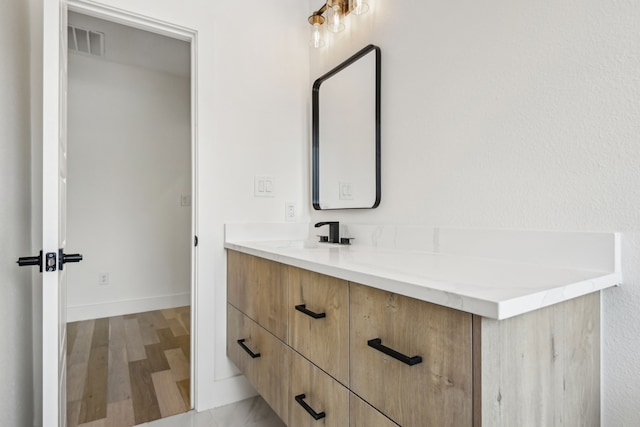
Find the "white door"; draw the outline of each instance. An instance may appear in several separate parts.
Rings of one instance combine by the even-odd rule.
[[[43,427],[66,427],[66,290],[65,269],[61,268],[60,258],[65,247],[66,233],[66,98],[67,76],[67,0],[43,0],[43,195],[42,199],[43,217],[43,257],[48,253],[56,255],[55,271],[43,271],[43,359]]]

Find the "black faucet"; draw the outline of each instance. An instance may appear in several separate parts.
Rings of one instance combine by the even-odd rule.
[[[339,232],[339,222],[337,221],[328,221],[324,222],[319,222],[315,224],[315,228],[320,227],[328,224],[330,228],[329,232],[329,236],[328,243],[340,243]]]

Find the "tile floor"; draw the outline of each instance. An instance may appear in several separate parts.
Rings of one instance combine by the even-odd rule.
[[[256,397],[229,405],[198,413],[193,411],[138,425],[146,427],[285,427],[285,425],[265,402],[261,397]]]

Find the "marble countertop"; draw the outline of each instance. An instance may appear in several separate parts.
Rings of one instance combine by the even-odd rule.
[[[611,262],[611,268],[605,268],[609,263],[584,261],[587,267],[593,265],[598,268],[585,268],[578,262],[556,263],[540,261],[539,257],[531,256],[532,262],[526,259],[508,259],[486,256],[475,256],[457,253],[452,248],[451,253],[383,246],[359,245],[346,246],[318,243],[300,239],[288,240],[233,240],[233,233],[228,233],[225,248],[230,249],[319,273],[324,274],[493,319],[505,319],[620,284],[619,262]],[[604,246],[611,245],[611,258],[618,259],[619,244],[617,235],[611,233],[612,239],[597,238]],[[586,251],[585,256],[597,256],[598,251]],[[585,241],[583,237],[575,239],[584,245]]]

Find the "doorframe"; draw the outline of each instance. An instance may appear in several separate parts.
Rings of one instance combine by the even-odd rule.
[[[108,6],[96,4],[88,0],[68,0],[68,11],[87,15],[180,40],[190,43],[190,90],[191,174],[191,242],[197,236],[198,224],[198,119],[198,104],[197,99],[198,89],[198,32],[195,30],[128,11]],[[196,348],[197,348],[197,300],[198,254],[197,247],[191,243],[190,296],[191,301],[190,320],[190,410],[195,409],[198,378],[196,374],[198,363]]]

